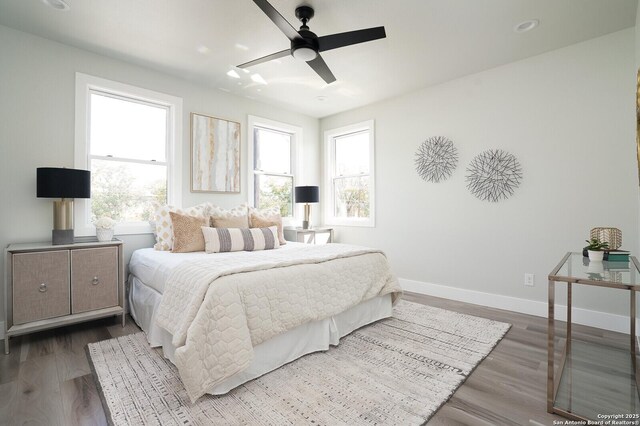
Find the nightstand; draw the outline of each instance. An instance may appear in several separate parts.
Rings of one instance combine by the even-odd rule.
[[[108,242],[99,242],[94,238],[77,239],[83,242],[65,245],[54,245],[50,243],[12,244],[5,249],[5,269],[6,273],[5,290],[5,353],[9,353],[9,341],[10,337],[68,325],[110,316],[122,315],[122,324],[125,325],[125,299],[123,249],[122,241],[115,239]]]
[[[284,229],[284,238],[288,241],[305,243],[310,244],[325,244],[333,242],[333,228],[323,227],[309,229],[295,228]]]

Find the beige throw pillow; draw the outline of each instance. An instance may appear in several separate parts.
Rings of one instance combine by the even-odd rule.
[[[196,252],[205,250],[205,243],[202,230],[203,226],[208,226],[208,218],[197,216],[182,215],[174,212],[170,212],[173,229],[173,247],[172,252],[177,253]]]
[[[279,242],[282,246],[286,244],[283,233],[282,219],[279,213],[272,214],[268,216],[264,216],[259,214],[254,213],[249,217],[251,218],[250,222],[251,228],[265,228],[273,226],[277,226],[277,233]]]
[[[183,209],[168,205],[163,205],[155,204],[154,220],[156,239],[155,250],[164,251],[170,251],[173,246],[173,232],[170,212],[186,215],[195,216],[208,216],[208,204],[203,204],[188,208]]]
[[[211,226],[218,228],[249,228],[248,215],[242,216],[211,216]]]

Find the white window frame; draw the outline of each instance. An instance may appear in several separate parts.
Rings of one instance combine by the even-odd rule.
[[[250,206],[255,207],[255,190],[254,149],[254,128],[258,127],[291,134],[291,172],[293,176],[293,191],[300,175],[300,167],[302,155],[303,133],[303,129],[297,126],[260,117],[248,115],[248,157],[248,202]],[[284,226],[294,226],[300,218],[299,209],[293,198],[293,217],[282,218]]]
[[[90,160],[89,134],[90,130],[90,93],[95,92],[102,92],[106,95],[167,107],[167,142],[166,155],[167,177],[167,203],[181,207],[182,192],[182,98],[158,92],[81,73],[76,73],[75,124],[75,168],[89,170]],[[75,234],[79,236],[86,236],[95,235],[95,228],[91,222],[90,200],[78,199],[75,203]],[[115,230],[117,235],[138,234],[148,234],[154,232],[150,222],[126,222],[117,224]]]
[[[324,153],[324,198],[324,220],[327,225],[344,226],[375,227],[375,132],[373,119],[366,121],[342,127],[328,130],[324,132]],[[369,191],[370,213],[369,218],[344,218],[335,216],[335,204],[333,182],[335,170],[335,139],[339,137],[354,133],[362,132],[363,131],[369,131],[369,166],[370,186]]]

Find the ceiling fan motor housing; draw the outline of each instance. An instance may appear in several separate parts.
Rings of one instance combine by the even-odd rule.
[[[317,53],[319,48],[319,46],[316,34],[308,30],[299,30],[299,32],[302,37],[300,38],[296,38],[291,41],[291,54],[295,56],[294,52],[299,49],[304,48],[310,49]]]

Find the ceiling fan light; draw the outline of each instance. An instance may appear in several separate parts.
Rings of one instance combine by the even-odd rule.
[[[314,50],[310,48],[306,47],[301,47],[294,50],[293,53],[294,58],[308,62],[316,58],[318,53]]]

